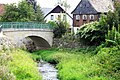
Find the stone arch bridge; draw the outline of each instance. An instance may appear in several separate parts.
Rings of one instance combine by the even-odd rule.
[[[0,25],[2,25],[2,30],[4,35],[8,37],[17,44],[22,40],[27,37],[29,37],[35,44],[38,49],[42,49],[49,48],[52,46],[53,39],[53,35],[52,26],[48,25],[50,24],[43,23],[45,24],[41,23],[27,22],[0,22]]]

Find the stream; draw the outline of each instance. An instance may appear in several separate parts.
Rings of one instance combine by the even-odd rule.
[[[40,62],[38,64],[38,69],[39,71],[42,75],[43,79],[41,80],[59,80],[57,77],[58,72],[57,74],[58,71],[55,67],[55,66],[42,60],[40,60]]]

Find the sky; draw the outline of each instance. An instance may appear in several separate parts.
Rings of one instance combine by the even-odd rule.
[[[57,3],[57,0],[35,0],[37,1],[37,5],[38,4],[43,8],[54,8],[56,3]],[[70,12],[74,10],[73,9],[77,6],[80,1],[81,0],[67,0],[68,4],[70,4],[71,7],[70,8],[68,11]],[[18,3],[19,1],[23,1],[21,0],[0,0],[0,3],[7,4],[14,3]]]

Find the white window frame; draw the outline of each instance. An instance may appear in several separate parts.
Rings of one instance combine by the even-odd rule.
[[[77,15],[75,16],[76,20],[80,20],[80,15]]]
[[[95,16],[93,15],[88,16],[90,17],[90,20],[94,20],[95,18]]]
[[[54,15],[51,15],[51,20],[54,20]]]
[[[87,15],[83,15],[82,18],[83,20],[87,20]]]

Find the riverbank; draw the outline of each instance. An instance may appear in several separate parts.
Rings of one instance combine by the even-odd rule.
[[[17,49],[13,51],[12,54],[10,54],[12,58],[12,61],[10,61],[8,67],[9,65],[9,68],[14,75],[16,76],[16,80],[42,80],[42,77],[38,70],[37,63],[35,63],[31,57],[30,53],[19,49]]]
[[[37,63],[33,61],[33,59],[31,57],[30,53],[22,50],[21,49],[17,49],[13,48],[15,49],[5,48],[5,46],[3,50],[0,50],[0,80],[42,80],[42,77],[38,70]]]
[[[34,59],[41,59],[41,58],[46,61],[52,64],[56,64],[56,68],[58,69],[58,78],[61,80],[118,80],[120,79],[120,75],[119,71],[120,65],[116,63],[120,61],[117,61],[118,58],[120,58],[120,50],[116,47],[113,47],[109,48],[97,48],[79,49],[74,50],[70,49],[56,49],[44,50],[38,51],[32,54]]]

